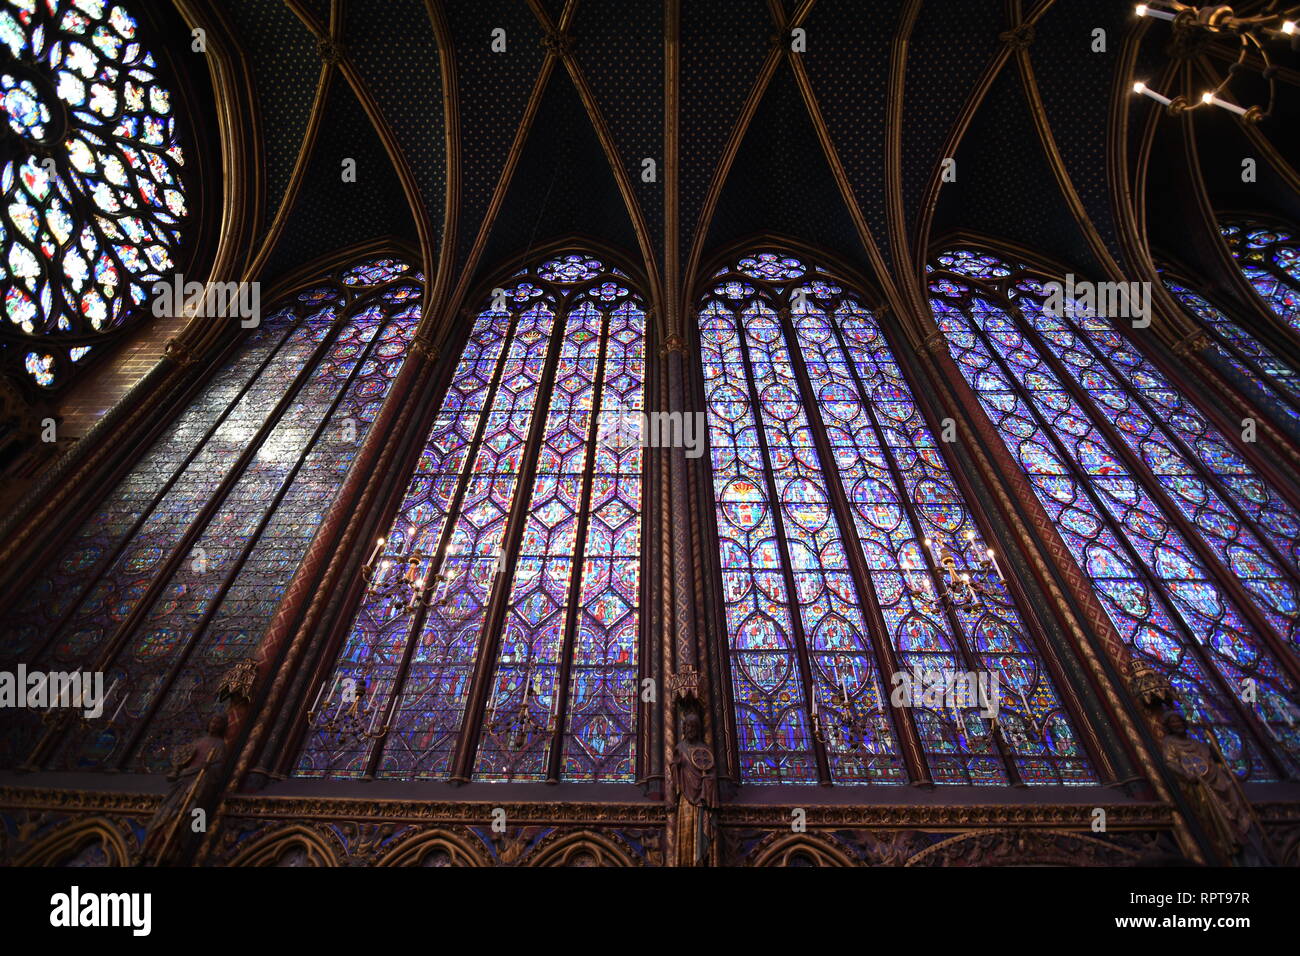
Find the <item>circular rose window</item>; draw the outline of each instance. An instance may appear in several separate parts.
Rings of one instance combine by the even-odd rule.
[[[95,0],[0,0],[0,285],[4,300],[3,336],[6,358],[17,357],[32,382],[48,388],[60,384],[71,366],[92,350],[95,339],[119,328],[149,297],[153,284],[173,271],[186,211],[181,152],[170,93],[160,81],[156,60],[140,41],[136,20],[120,6]]]

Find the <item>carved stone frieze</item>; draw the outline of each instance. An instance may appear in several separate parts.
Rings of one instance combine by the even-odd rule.
[[[382,822],[358,820],[308,820],[293,822],[260,818],[226,818],[210,865],[272,866],[662,866],[663,833],[661,828],[613,828],[510,825],[498,832],[489,824],[469,826],[463,824]]]
[[[799,833],[751,828],[731,828],[724,832],[723,865],[737,866],[977,866],[1022,865],[1118,866],[1180,861],[1173,835],[1167,830],[1113,831],[1103,836],[1060,829],[1009,827],[956,832],[915,829],[845,830],[811,830]]]

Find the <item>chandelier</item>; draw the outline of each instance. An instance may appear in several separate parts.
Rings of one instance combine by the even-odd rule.
[[[398,602],[407,613],[429,606],[436,589],[427,585],[425,576],[421,569],[428,556],[414,550],[414,536],[408,532],[405,540],[409,542],[406,554],[390,558],[385,554],[386,538],[379,538],[367,561],[361,570],[361,575],[367,586],[367,594],[376,595],[386,591],[392,593],[398,598]],[[438,579],[440,584],[444,574],[439,574]]]
[[[979,553],[973,532],[966,532],[965,545],[954,548],[950,543],[924,538],[924,544],[931,556],[941,592],[936,593],[929,578],[923,570],[915,567],[910,560],[904,564],[905,580],[909,593],[915,598],[931,604],[939,604],[961,608],[969,608],[998,593],[992,581],[996,578],[1000,584],[1006,582],[991,547]]]
[[[554,715],[551,708],[544,700],[535,678],[532,658],[530,653],[523,679],[521,701],[516,709],[499,713],[498,703],[494,695],[487,725],[487,733],[493,738],[503,742],[509,751],[521,751],[544,739],[549,739],[553,733]],[[510,654],[502,656],[502,666],[508,666],[511,662]],[[539,720],[535,713],[540,710],[546,713],[546,720]]]
[[[383,708],[372,700],[367,683],[363,681],[358,684],[352,679],[344,681],[337,675],[327,695],[323,683],[315,701],[307,713],[308,725],[319,730],[328,738],[333,738],[336,744],[341,746],[347,743],[381,739],[387,735],[390,727],[379,724],[380,712]],[[332,707],[334,695],[343,683],[337,706]]]
[[[874,752],[871,745],[873,741],[886,742],[890,736],[889,722],[882,707],[860,709],[850,694],[845,676],[841,672],[838,686],[829,696],[828,706],[819,707],[819,695],[816,682],[811,693],[809,714],[813,736],[831,751],[859,751],[868,756]],[[856,671],[853,676],[856,685]]]
[[[1259,12],[1241,16],[1230,5],[1213,5],[1195,6],[1172,0],[1138,4],[1135,9],[1136,16],[1169,21],[1176,46],[1191,51],[1207,39],[1237,37],[1239,48],[1237,58],[1216,85],[1202,92],[1198,102],[1191,102],[1184,96],[1167,97],[1140,81],[1134,82],[1133,91],[1160,103],[1175,115],[1206,106],[1215,106],[1239,116],[1243,121],[1254,123],[1270,117],[1275,99],[1275,80],[1277,69],[1269,57],[1265,43],[1280,40],[1289,41],[1294,50],[1300,43],[1296,20],[1300,15],[1300,4],[1285,10],[1280,9],[1280,0],[1245,5],[1244,9],[1258,7]],[[1258,105],[1244,107],[1227,98],[1230,85],[1236,76],[1253,66],[1247,55],[1255,50],[1264,64],[1259,73],[1268,84],[1268,105],[1262,108]]]
[[[394,542],[379,537],[360,572],[369,596],[390,595],[390,613],[424,614],[432,607],[439,609],[446,624],[457,624],[455,616],[448,617],[453,595],[453,564],[460,550],[458,541],[449,544],[438,571],[430,578],[434,556],[415,550],[416,530],[412,526],[401,536],[406,545],[405,554],[398,547],[391,556],[387,550]],[[553,731],[551,713],[544,722],[535,716],[537,709],[547,709],[537,684],[530,657],[523,681],[522,698],[517,708],[499,713],[497,702],[493,701],[486,728],[489,735],[504,742],[504,749],[516,751],[525,749],[543,737],[549,738]],[[363,692],[360,704],[353,702],[325,721],[324,728],[328,734],[374,738],[385,735],[387,728],[366,727],[361,723],[368,712]],[[493,560],[492,578],[506,571],[505,549],[498,546],[485,554]],[[471,547],[465,555],[462,583],[467,585],[477,558],[485,553]],[[462,624],[476,612],[471,601],[458,621]],[[511,659],[509,654],[502,656],[502,664],[509,666]],[[315,721],[318,708],[314,708],[310,718]]]

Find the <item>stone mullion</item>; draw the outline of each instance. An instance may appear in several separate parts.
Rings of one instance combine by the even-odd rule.
[[[797,662],[807,710],[810,715],[815,688],[796,580],[794,576],[785,528],[783,511],[775,480],[762,412],[761,400],[757,390],[742,315],[739,310],[728,310],[729,317],[733,321],[742,358],[747,390],[761,457],[761,467],[773,523],[773,532],[781,560],[783,583],[786,589]],[[810,747],[817,766],[819,782],[826,787],[833,784],[827,750],[810,725],[809,730]]]
[[[508,365],[511,345],[517,333],[521,311],[511,311],[501,351],[484,402],[484,407],[479,417],[452,497],[449,501],[442,530],[431,554],[426,579],[428,585],[433,586],[434,576],[445,562],[447,549],[451,543],[464,499],[474,478],[474,466],[490,421],[492,410]],[[391,728],[399,707],[403,689],[409,674],[416,648],[430,612],[430,605],[421,600],[411,614],[401,657],[394,675],[391,691],[384,707],[382,727]],[[386,742],[386,738],[376,742],[367,758],[365,780],[378,775]],[[473,573],[472,554],[466,572],[467,578]],[[406,542],[409,553],[414,554],[413,542]],[[494,578],[494,585],[500,585],[500,581]]]
[[[897,460],[896,452],[888,441],[867,389],[843,335],[843,331],[830,315],[826,318],[837,345],[844,356],[847,369],[861,399],[861,406],[882,451],[898,497],[914,535],[924,537],[923,527],[910,496],[910,490]],[[970,646],[965,630],[953,604],[945,601],[943,611],[956,646],[957,655],[973,673],[983,669],[978,656]],[[1025,786],[1013,753],[1009,751],[1002,734],[999,730],[993,735],[995,747],[1012,786]],[[922,548],[929,581],[935,595],[943,595],[944,585],[939,566],[928,548]],[[1026,713],[1025,718],[1032,721],[1032,714]]]
[[[515,497],[504,528],[501,548],[506,560],[495,582],[495,587],[484,614],[479,636],[474,676],[467,694],[461,730],[453,757],[451,778],[454,782],[467,783],[472,779],[486,705],[495,668],[518,559],[519,546],[526,524],[536,477],[536,468],[545,436],[552,391],[567,332],[568,319],[574,307],[572,296],[557,301],[544,369],[537,386],[533,414],[515,487]]]
[[[852,507],[848,500],[843,479],[820,413],[819,403],[801,354],[798,340],[785,296],[778,312],[781,330],[794,373],[802,395],[802,404],[820,461],[823,481],[829,500],[829,509],[839,527],[839,537],[868,630],[868,637],[882,673],[886,668],[891,676],[902,672],[859,540]],[[891,706],[895,728],[910,781],[917,786],[932,786],[933,782],[911,707]],[[1008,761],[999,746],[999,753],[1011,779],[1019,780],[1013,764]],[[863,392],[864,411],[868,400]],[[892,679],[881,684],[892,685]]]
[[[557,664],[555,723],[546,760],[547,783],[560,782],[565,748],[565,721],[569,712],[569,695],[573,662],[581,612],[579,605],[581,601],[587,538],[593,508],[591,500],[599,437],[610,322],[610,312],[602,310],[597,359],[592,386],[592,405],[586,443],[586,455],[578,504],[579,510],[576,523],[563,636]]]

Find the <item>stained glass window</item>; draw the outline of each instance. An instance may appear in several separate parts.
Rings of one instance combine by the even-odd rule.
[[[102,670],[108,695],[105,718],[74,725],[42,747],[42,763],[52,768],[166,770],[177,745],[192,739],[218,705],[215,684],[233,663],[251,655],[392,384],[420,316],[420,278],[399,260],[368,260],[334,280],[319,283],[281,302],[242,340],[192,404],[171,423],[72,538],[60,557],[33,582],[21,607],[3,624],[3,658],[45,670]],[[21,710],[1,743],[5,766],[26,758],[43,734],[41,719]]]
[[[120,328],[151,296],[152,285],[173,270],[187,212],[181,147],[172,97],[159,75],[159,65],[143,43],[137,22],[124,7],[100,0],[3,0],[0,4],[0,40],[6,57],[0,69],[0,109],[5,147],[0,178],[0,284],[4,286],[7,350],[29,380],[42,387],[55,387],[92,348],[94,339]]]
[[[828,271],[781,253],[762,251],[716,273],[698,317],[720,556],[720,572],[742,778],[761,783],[901,784],[908,782],[899,738],[917,741],[929,778],[941,784],[1089,784],[1096,780],[1039,646],[996,569],[984,528],[972,511],[874,315]],[[997,676],[998,728],[973,701],[948,693],[889,699],[902,673],[922,675],[922,686],[960,674]],[[960,596],[946,585],[963,577],[980,579]]]
[[[957,364],[1038,493],[1038,497],[1133,653],[1167,674],[1180,694],[1182,709],[1197,736],[1214,740],[1241,778],[1273,781],[1293,773],[1300,749],[1296,686],[1283,659],[1297,651],[1297,561],[1300,533],[1296,512],[1187,396],[1182,394],[1112,321],[1069,299],[1053,308],[1044,276],[984,253],[959,248],[940,255],[930,274],[932,310]]]
[[[1167,287],[1191,314],[1197,317],[1210,338],[1211,353],[1231,380],[1252,397],[1260,408],[1276,414],[1284,427],[1289,427],[1293,434],[1300,436],[1300,377],[1294,368],[1243,326],[1232,319],[1203,296],[1184,285],[1165,276],[1164,280]]]
[[[1267,305],[1293,332],[1300,333],[1300,241],[1287,229],[1241,220],[1220,222],[1220,229],[1241,271]]]
[[[646,309],[624,276],[589,255],[569,253],[513,275],[477,315],[390,531],[371,557],[372,578],[334,667],[316,692],[296,775],[447,780],[459,753],[474,780],[636,780],[635,745],[640,624],[642,455],[637,425],[643,406]]]

